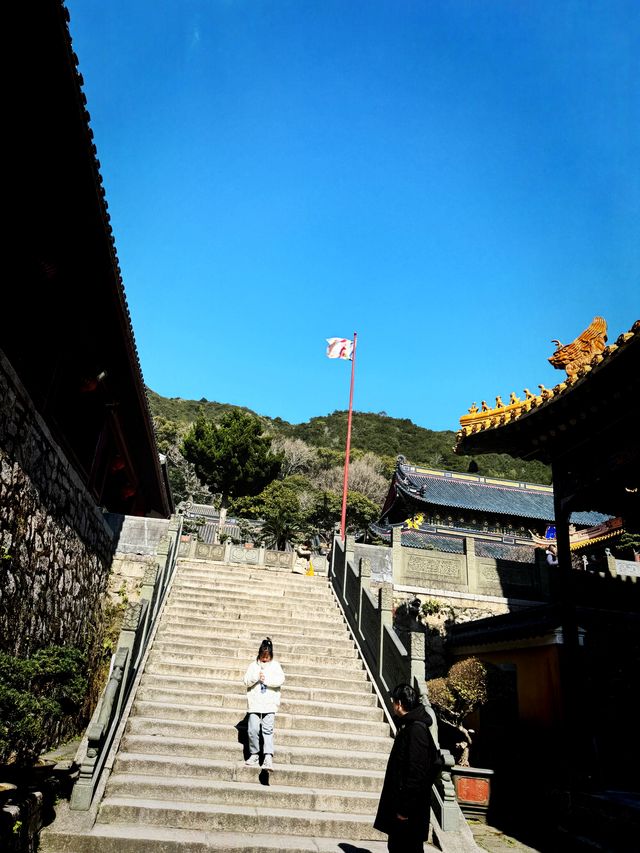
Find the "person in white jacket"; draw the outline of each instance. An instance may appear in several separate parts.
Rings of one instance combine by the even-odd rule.
[[[249,714],[248,731],[250,755],[244,763],[248,766],[259,766],[259,736],[262,729],[263,741],[263,756],[262,769],[269,770],[273,769],[273,736],[276,713],[280,704],[280,689],[285,680],[284,673],[278,661],[273,659],[273,643],[268,636],[261,642],[256,660],[250,664],[243,679],[247,692],[248,710]]]

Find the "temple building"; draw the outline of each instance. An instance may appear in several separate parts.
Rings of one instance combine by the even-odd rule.
[[[379,521],[370,526],[370,533],[389,542],[393,528],[400,528],[402,545],[452,553],[462,553],[465,537],[474,538],[476,555],[527,563],[544,556],[544,550],[550,542],[555,542],[553,489],[549,486],[419,467],[409,464],[400,456]],[[609,517],[597,512],[575,512],[570,519],[577,536],[596,525],[606,525]]]
[[[159,456],[138,356],[85,97],[68,27],[69,14],[61,0],[45,0],[37,4],[12,4],[8,29],[20,42],[19,58],[5,105],[8,153],[4,160],[5,248],[0,345],[0,582],[0,649],[24,656],[51,643],[87,648],[101,643],[102,605],[121,522],[125,515],[167,519],[173,509],[164,466]]]
[[[553,477],[553,516],[557,535],[558,565],[552,575],[549,604],[452,627],[448,638],[449,653],[457,658],[475,654],[486,661],[515,668],[518,688],[519,730],[511,733],[511,743],[517,738],[519,767],[513,766],[512,749],[506,749],[504,771],[520,781],[525,766],[537,797],[545,785],[564,791],[562,802],[572,807],[548,816],[572,830],[579,818],[588,822],[590,813],[599,813],[602,827],[624,821],[630,802],[638,803],[637,767],[640,751],[637,739],[620,735],[625,709],[634,706],[635,683],[640,666],[640,564],[630,548],[624,549],[623,532],[636,535],[640,526],[640,320],[608,345],[606,322],[598,316],[570,345],[558,345],[549,362],[566,371],[566,377],[552,389],[539,385],[535,395],[526,388],[521,398],[512,392],[506,405],[498,395],[495,406],[473,404],[460,421],[457,449],[460,454],[507,453],[516,458],[539,460],[551,466]],[[609,517],[591,528],[573,532],[570,525],[594,512]],[[606,558],[593,572],[578,570],[590,567],[588,551],[595,546],[607,551]],[[535,770],[542,766],[553,770],[556,782]],[[598,829],[584,824],[583,836]]]

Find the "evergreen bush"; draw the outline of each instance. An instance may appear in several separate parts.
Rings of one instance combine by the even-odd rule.
[[[32,764],[44,750],[55,745],[63,720],[77,713],[82,707],[89,685],[84,674],[86,663],[85,657],[78,649],[70,647],[50,646],[38,651],[28,658],[17,657],[0,651],[0,763],[12,762],[18,765]]]

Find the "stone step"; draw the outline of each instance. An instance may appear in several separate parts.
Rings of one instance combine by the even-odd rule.
[[[126,732],[133,735],[160,736],[171,738],[191,738],[216,741],[232,744],[239,744],[241,735],[235,725],[244,724],[244,717],[239,716],[233,726],[216,722],[204,722],[191,720],[144,716],[130,716],[126,726]],[[311,743],[323,749],[343,750],[347,753],[380,751],[383,755],[389,752],[392,742],[389,736],[369,735],[364,736],[353,730],[347,733],[331,731],[279,727],[276,719],[275,740],[276,751],[285,746],[306,747]]]
[[[134,824],[115,824],[111,825],[98,823],[84,836],[62,831],[51,832],[55,826],[46,830],[39,846],[40,853],[345,853],[387,853],[387,841],[363,840],[344,836],[329,838],[296,836],[286,836],[279,834],[250,833],[242,830],[236,833],[185,829]],[[349,842],[358,841],[357,846]]]
[[[183,578],[175,578],[171,594],[191,599],[213,601],[222,597],[242,600],[246,603],[253,598],[272,603],[286,599],[302,602],[314,607],[325,606],[332,608],[338,607],[329,589],[298,591],[285,586],[276,589],[253,582],[250,586],[241,583],[205,582]]]
[[[356,710],[362,707],[378,707],[378,699],[371,686],[368,682],[362,683],[360,690],[335,690],[294,686],[288,679],[286,683],[286,695],[296,699],[321,703],[334,702],[345,705],[355,706]],[[149,687],[160,690],[182,690],[215,696],[223,696],[227,693],[231,694],[239,689],[238,681],[234,680],[214,679],[201,679],[191,676],[166,676],[145,672],[141,683],[143,688]]]
[[[276,719],[276,738],[279,731],[290,730],[305,731],[309,730],[336,733],[346,733],[350,732],[359,737],[375,736],[382,737],[389,733],[387,722],[348,718],[328,717],[278,711]],[[132,711],[133,716],[150,717],[171,720],[183,720],[191,722],[208,722],[214,719],[218,723],[233,726],[238,722],[238,710],[232,709],[191,706],[185,703],[169,703],[135,699]]]
[[[188,624],[174,620],[168,620],[163,617],[160,623],[159,632],[193,638],[226,637],[232,641],[236,638],[253,638],[256,650],[267,633],[264,628],[262,623],[249,626],[236,619],[221,620],[212,625]],[[327,641],[342,643],[353,643],[347,632],[342,630],[320,637],[317,628],[311,625],[295,622],[289,623],[281,622],[275,630],[276,637],[271,638],[292,641],[297,640],[322,647]]]
[[[256,605],[260,602],[274,603],[276,599],[282,601],[283,599],[301,603],[308,603],[310,607],[322,607],[327,606],[333,609],[337,607],[336,599],[329,587],[321,588],[298,588],[288,585],[273,586],[253,580],[245,581],[222,581],[176,576],[171,590],[181,595],[193,595],[204,596],[209,599],[214,599],[221,596],[243,600],[246,605],[252,602]]]
[[[386,837],[372,828],[372,815],[336,813],[274,808],[225,805],[172,800],[168,802],[132,797],[106,797],[101,804],[98,817],[99,823],[119,823],[175,827],[181,829],[199,829],[211,832],[234,832],[294,835],[313,837],[349,838],[356,841],[365,840],[383,841]]]
[[[169,639],[163,633],[158,635],[154,644],[154,650],[165,649],[169,651],[174,648],[186,653],[199,654],[204,650],[210,654],[232,656],[248,661],[257,658],[258,644],[239,639],[231,646],[229,638],[211,639],[205,642],[196,643],[183,640]],[[325,660],[329,663],[336,659],[357,659],[357,650],[353,647],[333,647],[317,649],[312,644],[292,643],[283,642],[279,637],[276,646],[274,638],[274,650],[279,660],[284,655],[291,657],[295,656],[312,657],[316,659]]]
[[[319,629],[335,630],[337,626],[345,625],[344,619],[339,612],[325,612],[324,608],[319,611],[310,612],[303,607],[285,602],[268,613],[261,614],[258,610],[247,612],[245,604],[240,601],[225,603],[217,602],[208,607],[204,605],[184,605],[180,603],[173,603],[171,597],[164,612],[182,620],[192,621],[205,619],[210,622],[225,618],[232,621],[238,620],[247,625],[252,624],[259,626],[270,623],[276,626],[283,621],[312,623]]]
[[[286,679],[299,675],[303,675],[321,678],[329,673],[343,679],[358,678],[363,681],[367,678],[362,661],[356,658],[352,659],[333,659],[330,664],[317,663],[317,659],[308,656],[304,657],[298,656],[290,658],[286,655],[281,658],[278,654],[277,658],[280,662],[284,671]],[[253,658],[242,660],[232,657],[225,657],[200,653],[196,654],[181,653],[179,649],[174,646],[170,654],[153,648],[148,657],[148,662],[156,664],[161,661],[168,666],[173,665],[180,667],[187,665],[192,667],[213,668],[220,670],[227,670],[237,674],[240,682]]]
[[[208,739],[158,735],[126,734],[123,739],[121,749],[125,752],[149,755],[156,759],[160,755],[176,758],[190,766],[190,759],[218,760],[236,763],[244,759],[242,747],[238,742],[226,742]],[[311,768],[313,772],[319,767],[332,769],[339,768],[352,772],[362,770],[384,772],[392,741],[388,739],[383,748],[378,741],[372,746],[377,752],[368,752],[353,750],[346,752],[344,748],[331,749],[316,745],[312,747],[285,745],[278,738],[276,759],[279,771],[283,771],[290,764]]]
[[[236,685],[234,692],[204,693],[200,691],[172,690],[158,688],[142,683],[137,692],[136,699],[175,704],[183,703],[191,707],[236,709],[246,707],[247,697],[244,688],[240,691]],[[281,713],[308,715],[318,714],[325,717],[333,717],[352,720],[357,719],[363,720],[380,721],[384,719],[382,708],[373,707],[361,707],[356,709],[352,706],[331,702],[322,702],[303,700],[292,697],[287,693],[283,694],[280,709]]]
[[[277,853],[384,853],[387,838],[372,828],[392,741],[388,725],[327,579],[256,567],[181,560],[131,711],[94,825],[87,821],[73,834],[59,818],[43,833],[41,853]],[[287,675],[275,727],[274,772],[244,766],[247,737],[246,691],[241,679],[265,635],[273,637],[275,655]]]
[[[329,588],[328,578],[318,575],[311,576],[301,575],[288,570],[280,572],[253,567],[244,567],[237,565],[230,567],[224,564],[199,561],[180,560],[178,564],[177,577],[193,577],[203,580],[207,578],[218,580],[239,580],[247,584],[265,582],[276,585],[281,584],[302,589],[317,588]]]
[[[219,667],[223,666],[242,671],[241,679],[248,667],[255,659],[255,655],[241,658],[225,653],[216,654],[215,651],[209,652],[208,647],[191,646],[171,643],[168,649],[160,638],[148,657],[154,661],[161,659],[167,663],[174,662],[180,664],[185,663]],[[301,674],[320,675],[328,672],[338,672],[343,676],[352,672],[363,672],[364,668],[361,660],[357,657],[342,658],[336,657],[324,663],[313,655],[293,654],[289,652],[279,653],[274,641],[275,657],[281,664],[285,674]]]
[[[177,627],[170,629],[166,627],[160,629],[159,634],[166,641],[225,644],[226,646],[235,648],[241,645],[250,655],[257,656],[258,649],[265,635],[263,631],[244,631],[235,619],[232,624],[232,634],[222,625],[205,630],[199,629],[192,631],[186,627],[181,629]],[[276,635],[272,640],[277,643],[276,651],[293,647],[324,657],[335,653],[356,652],[353,640],[347,636],[332,636],[327,638],[325,642],[319,644],[316,637],[285,630],[285,626],[279,626]]]
[[[181,675],[192,676],[199,678],[233,680],[241,683],[245,672],[247,668],[235,666],[207,666],[178,662],[164,662],[161,657],[153,658],[153,653],[149,656],[144,673],[159,674],[173,676]],[[313,688],[325,688],[339,690],[342,686],[351,691],[368,684],[365,670],[351,671],[333,670],[329,676],[326,669],[324,675],[310,674],[302,675],[295,671],[298,667],[287,667],[286,678],[286,685]],[[305,672],[309,670],[302,668]]]
[[[356,814],[374,815],[379,801],[379,792],[344,790],[330,788],[289,786],[281,783],[276,765],[274,772],[270,774],[269,785],[257,784],[259,771],[255,769],[247,781],[240,780],[224,781],[218,778],[152,776],[144,774],[113,772],[109,778],[105,796],[109,798],[132,797],[170,802],[176,799],[192,803],[229,805],[260,809],[265,808],[305,810],[317,812],[338,812],[349,815]]]

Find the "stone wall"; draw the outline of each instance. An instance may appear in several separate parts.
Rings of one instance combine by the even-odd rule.
[[[102,598],[106,589],[114,546],[114,535],[99,509],[37,412],[4,354],[0,352],[0,648],[14,654],[26,655],[48,644],[65,644],[85,649],[98,632],[102,614]]]

